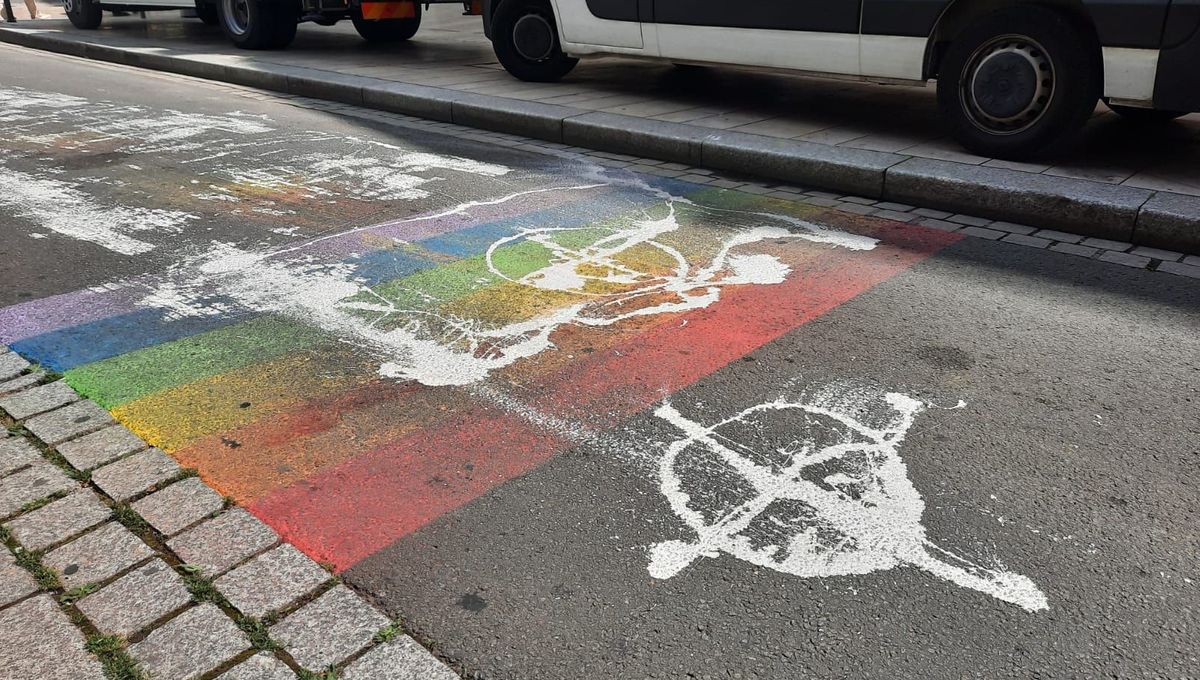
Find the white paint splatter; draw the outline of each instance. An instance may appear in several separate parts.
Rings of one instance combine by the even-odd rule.
[[[778,400],[754,406],[709,426],[697,423],[666,402],[655,413],[686,435],[668,445],[659,463],[660,488],[673,510],[696,535],[695,541],[668,540],[650,549],[649,573],[659,579],[671,578],[699,558],[727,554],[759,566],[802,577],[860,575],[904,565],[915,566],[941,578],[1020,606],[1030,612],[1048,609],[1046,597],[1029,578],[998,568],[986,568],[932,544],[920,522],[926,505],[911,482],[898,450],[924,403],[901,393],[888,393],[881,399],[868,391],[832,390],[801,401]],[[783,431],[790,441],[777,440]]]
[[[124,206],[104,206],[71,184],[57,179],[42,178],[8,168],[0,162],[0,207],[6,208],[18,217],[30,220],[40,227],[68,237],[91,242],[123,255],[138,255],[152,250],[154,245],[135,236],[143,232],[167,234],[180,232],[187,222],[198,217],[182,211]]]

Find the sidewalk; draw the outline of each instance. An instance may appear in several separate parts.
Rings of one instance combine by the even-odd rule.
[[[1075,153],[1038,164],[1014,163],[969,155],[941,134],[932,87],[924,89],[821,80],[732,69],[685,69],[621,58],[586,60],[561,84],[518,83],[500,69],[476,17],[462,17],[452,6],[434,6],[414,42],[389,48],[362,43],[348,22],[328,29],[304,24],[292,49],[276,52],[246,52],[231,47],[219,30],[168,12],[121,18],[107,16],[101,31],[79,32],[60,20],[5,25],[0,40],[390,110],[604,150],[686,162],[869,196],[1074,231],[1085,235],[1200,253],[1200,114],[1154,130],[1138,130],[1100,106]]]

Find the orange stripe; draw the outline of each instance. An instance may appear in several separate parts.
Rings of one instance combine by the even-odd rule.
[[[364,19],[375,20],[415,18],[416,14],[415,3],[406,1],[381,2],[375,1],[361,2],[361,14]]]

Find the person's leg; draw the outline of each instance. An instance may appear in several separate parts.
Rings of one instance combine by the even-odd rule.
[[[25,4],[30,15],[30,19],[38,19],[38,11],[37,7],[36,0],[25,0]]]

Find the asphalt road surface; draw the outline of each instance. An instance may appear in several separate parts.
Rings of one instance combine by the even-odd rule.
[[[327,561],[463,674],[481,678],[1188,677],[1196,674],[1200,548],[1200,281],[1076,258],[432,134],[349,110],[337,113],[290,105],[285,98],[6,48],[0,103],[0,341],[52,370],[264,519],[312,557]]]

